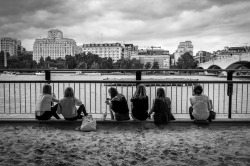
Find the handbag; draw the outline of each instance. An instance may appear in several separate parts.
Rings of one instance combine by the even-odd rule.
[[[216,112],[212,111],[210,111],[210,117],[211,119],[215,119],[216,117]]]
[[[95,131],[96,129],[96,120],[91,116],[93,115],[87,115],[89,116],[84,116],[82,121],[82,125],[80,126],[80,130],[82,131],[86,131],[84,132],[89,131]]]

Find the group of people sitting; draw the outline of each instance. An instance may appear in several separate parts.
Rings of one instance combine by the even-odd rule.
[[[37,120],[49,120],[53,115],[56,119],[60,119],[58,114],[62,114],[65,120],[73,121],[78,119],[82,119],[83,115],[86,116],[89,114],[86,111],[85,107],[79,99],[75,98],[73,89],[71,87],[67,87],[64,92],[64,98],[60,100],[56,99],[49,84],[45,84],[43,87],[43,93],[39,94],[36,105],[36,110],[35,115]],[[162,87],[157,89],[156,97],[153,101],[152,107],[149,112],[149,100],[146,94],[146,89],[144,85],[140,83],[137,88],[131,100],[131,117],[135,120],[139,121],[143,121],[149,118],[150,119],[153,113],[154,123],[157,125],[166,124],[175,119],[171,111],[171,102],[170,98],[166,97],[165,91]],[[202,94],[203,88],[199,85],[194,86],[194,95],[190,99],[191,106],[189,110],[190,118],[197,120],[207,120],[211,122],[210,112],[212,108],[212,103],[208,96]],[[109,107],[111,118],[119,121],[126,120],[130,120],[128,103],[124,95],[118,93],[116,88],[111,87],[108,91],[110,96],[105,102]],[[53,106],[52,102],[56,102],[57,104]],[[77,110],[76,106],[80,106]]]

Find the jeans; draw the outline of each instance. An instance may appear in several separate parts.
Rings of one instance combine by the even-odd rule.
[[[53,115],[56,119],[60,119],[60,118],[57,113],[56,110],[57,112],[57,108],[58,104],[54,105],[56,106],[51,107],[51,111],[45,111],[41,116],[37,116],[36,114],[36,119],[39,120],[49,120]]]
[[[191,107],[189,107],[189,113],[191,120],[195,119],[193,115],[192,116],[193,111],[193,108]],[[210,114],[207,120],[210,122],[212,122],[212,116],[210,111]]]
[[[86,112],[85,106],[82,104],[77,110],[77,116],[75,117],[69,118],[65,118],[65,120],[74,121],[78,119],[82,119],[82,114],[81,116],[82,111],[85,117],[86,116],[89,114]]]

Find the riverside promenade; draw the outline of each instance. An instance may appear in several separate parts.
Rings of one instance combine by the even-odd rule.
[[[222,165],[250,165],[250,132],[249,87],[250,81],[246,80],[233,80],[229,77],[225,80],[199,80],[195,81],[185,80],[179,81],[169,80],[163,75],[159,76],[167,80],[158,80],[144,81],[140,71],[134,71],[135,81],[103,80],[95,80],[90,77],[70,76],[70,78],[76,77],[84,80],[54,80],[51,71],[46,71],[43,80],[35,80],[36,77],[30,75],[29,80],[16,80],[21,77],[12,76],[8,79],[0,79],[0,89],[2,96],[0,96],[0,165],[84,165],[111,166],[116,165],[120,166],[139,165]],[[155,90],[159,87],[163,87],[172,101],[172,111],[176,119],[160,129],[154,125],[153,119],[141,122],[131,120],[119,122],[109,119],[109,115],[106,121],[101,121],[100,117],[107,108],[104,104],[107,94],[108,85],[113,85],[130,100],[136,87],[140,83],[152,85],[147,86],[147,93],[151,102],[155,97]],[[76,92],[76,96],[82,100],[86,107],[89,113],[95,117],[97,121],[97,128],[96,132],[84,132],[74,130],[81,125],[81,120],[70,122],[69,121],[52,119],[47,121],[39,121],[34,119],[34,105],[36,97],[44,83],[51,84],[54,92],[58,98],[62,97],[63,89],[68,86],[72,86]],[[192,89],[194,84],[200,84],[204,87],[204,93],[209,95],[213,102],[213,106],[214,110],[217,114],[216,120],[208,125],[196,125],[189,119],[188,112],[188,99],[192,94]],[[67,77],[64,74],[59,77]],[[1,75],[0,78],[7,78]],[[191,77],[195,77],[194,73]]]

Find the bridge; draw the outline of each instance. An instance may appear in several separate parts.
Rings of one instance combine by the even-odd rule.
[[[250,69],[250,54],[249,52],[247,53],[236,53],[232,55],[222,55],[219,57],[214,58],[211,60],[207,62],[198,64],[198,68],[203,69],[237,69],[246,68]]]

